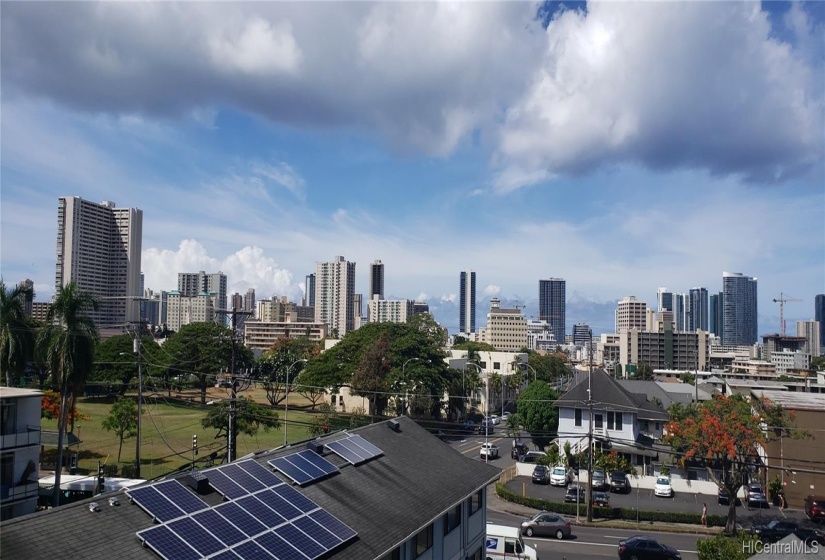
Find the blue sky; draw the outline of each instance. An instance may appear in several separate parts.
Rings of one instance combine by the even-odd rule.
[[[388,296],[429,299],[435,305],[456,298],[460,269],[477,270],[480,297],[494,295],[528,302],[536,298],[538,278],[561,277],[568,281],[568,327],[579,320],[609,326],[613,316],[587,316],[587,304],[603,305],[633,294],[652,304],[659,285],[681,293],[699,285],[718,292],[723,270],[759,277],[760,333],[778,330],[778,306],[771,302],[781,291],[804,301],[786,305],[788,321],[812,318],[814,294],[825,292],[824,3],[741,2],[629,3],[379,3],[2,3],[0,158],[0,268],[6,282],[32,278],[41,301],[53,294],[57,196],[74,195],[144,210],[143,263],[147,288],[173,289],[178,271],[223,270],[233,291],[299,298],[304,277],[319,262],[341,254],[358,263],[357,291],[368,290],[367,265],[377,258],[385,263]]]

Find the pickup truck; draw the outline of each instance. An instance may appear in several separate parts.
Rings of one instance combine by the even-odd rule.
[[[489,460],[495,459],[499,457],[499,448],[495,444],[489,443],[482,443],[480,450],[480,455],[482,459],[486,458]]]

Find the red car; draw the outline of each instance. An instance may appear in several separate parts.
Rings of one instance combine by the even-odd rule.
[[[825,521],[825,496],[808,495],[805,499],[805,513],[809,520],[822,522]]]

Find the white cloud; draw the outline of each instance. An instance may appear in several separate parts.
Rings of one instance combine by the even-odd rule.
[[[494,296],[498,296],[501,292],[501,287],[497,285],[489,285],[485,287],[483,292],[487,296],[493,297]]]
[[[285,162],[279,162],[275,165],[262,162],[256,162],[251,165],[251,169],[252,173],[270,180],[285,188],[298,198],[302,199],[304,196],[305,180],[290,165]]]
[[[517,102],[510,106],[499,138],[497,189],[504,191],[542,181],[556,174],[581,174],[615,162],[641,162],[651,169],[702,168],[719,175],[736,174],[751,180],[770,182],[803,173],[823,158],[823,102],[822,75],[789,45],[774,39],[768,18],[756,2],[617,3],[589,2],[587,12],[563,11],[546,29],[545,48],[532,82]],[[794,15],[795,28],[805,28],[798,15]]]
[[[226,30],[220,37],[212,37],[209,43],[211,57],[216,65],[230,72],[237,71],[249,74],[268,74],[293,73],[298,69],[301,59],[301,52],[292,34],[292,27],[288,22],[282,21],[273,23],[257,16],[252,16],[234,29]]]
[[[449,293],[451,294],[446,294],[441,296],[440,301],[440,303],[455,303],[457,300],[457,295],[454,293]]]
[[[421,291],[415,299],[415,301],[422,302],[423,302],[428,300],[430,296],[426,293],[422,291]]]

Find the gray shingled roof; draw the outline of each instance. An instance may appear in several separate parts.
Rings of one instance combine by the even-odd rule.
[[[647,401],[646,395],[635,394],[626,389],[615,379],[602,369],[595,369],[592,373],[592,380],[588,384],[588,375],[580,376],[580,380],[556,401],[555,406],[560,407],[582,408],[588,401],[588,387],[590,387],[592,400],[596,409],[624,412],[636,412],[639,419],[656,420],[668,420],[668,414],[656,404]]]
[[[383,422],[350,431],[360,435],[384,451],[382,456],[357,466],[350,465],[333,453],[324,456],[340,468],[340,472],[298,490],[358,532],[358,537],[329,557],[338,560],[361,560],[376,558],[389,551],[472,493],[485,487],[499,476],[499,469],[463,455],[438,439],[409,419],[398,418],[401,429],[396,433]],[[121,560],[158,558],[151,550],[142,546],[135,533],[153,525],[151,517],[121,493],[102,496],[4,522],[0,528],[3,558],[60,558],[108,559],[115,557]],[[266,466],[269,459],[305,449],[304,444],[283,450],[261,454],[254,458]],[[108,496],[119,495],[121,506],[108,506]],[[101,512],[90,512],[87,505],[94,500],[100,504]],[[328,441],[341,438],[341,433],[322,438]]]

